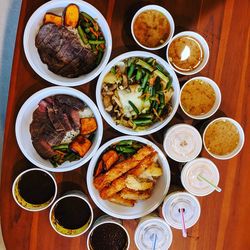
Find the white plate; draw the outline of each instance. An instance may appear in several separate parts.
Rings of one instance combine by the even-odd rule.
[[[97,152],[90,161],[87,173],[87,185],[89,193],[92,199],[99,208],[103,211],[111,216],[118,218],[125,219],[133,219],[141,217],[146,215],[150,213],[156,209],[160,205],[167,193],[169,189],[170,181],[170,170],[168,162],[162,151],[153,143],[145,138],[133,136],[122,136],[113,139],[107,142],[99,148]],[[99,158],[103,152],[107,148],[114,143],[121,141],[122,140],[134,140],[151,146],[158,154],[158,160],[163,170],[163,175],[157,179],[156,184],[153,189],[153,193],[149,199],[143,201],[139,201],[132,207],[128,207],[117,204],[104,200],[100,197],[99,192],[93,185],[93,178],[94,170],[97,164]]]
[[[93,6],[85,1],[75,0],[67,1],[69,0],[61,0],[59,1],[51,1],[46,3],[41,6],[33,13],[28,22],[25,28],[23,40],[23,44],[26,57],[30,65],[37,74],[49,82],[57,85],[66,86],[76,86],[81,85],[87,83],[92,80],[100,74],[105,66],[108,62],[111,53],[112,47],[112,39],[110,29],[105,19],[101,13]],[[101,61],[99,65],[93,70],[90,73],[82,75],[76,78],[67,78],[56,74],[49,70],[46,64],[41,61],[38,51],[35,45],[35,38],[43,22],[44,14],[47,12],[51,12],[56,14],[61,15],[65,7],[71,3],[73,3],[79,6],[80,11],[83,11],[87,13],[92,17],[96,19],[102,31],[105,38],[106,43],[106,47],[105,52]]]
[[[180,88],[178,79],[175,73],[172,69],[169,64],[160,57],[154,54],[149,52],[139,51],[131,51],[133,52],[128,52],[120,55],[112,60],[105,68],[102,72],[98,79],[96,90],[96,98],[98,107],[102,115],[108,124],[118,131],[125,134],[132,135],[146,135],[151,134],[158,131],[168,124],[174,116],[178,108],[179,104],[179,100]],[[105,109],[103,103],[101,95],[101,91],[103,82],[103,79],[107,73],[111,70],[111,68],[119,62],[131,57],[136,57],[147,58],[152,57],[169,73],[173,80],[172,85],[174,89],[174,93],[172,99],[172,105],[173,109],[169,116],[168,115],[164,121],[155,123],[146,130],[136,131],[121,125],[117,125],[110,115]]]
[[[37,92],[27,99],[21,108],[18,114],[16,121],[15,130],[17,142],[21,151],[28,160],[36,166],[52,172],[64,172],[72,170],[77,168],[83,165],[90,160],[97,150],[100,145],[102,139],[103,131],[103,125],[101,116],[96,106],[92,100],[87,96],[81,92],[72,88],[64,87],[50,87],[41,90]],[[32,143],[30,131],[30,125],[32,121],[32,116],[40,101],[45,98],[56,94],[64,94],[73,96],[78,98],[84,102],[93,112],[95,116],[98,126],[93,144],[87,153],[84,157],[77,161],[71,162],[66,162],[56,168],[47,160],[43,159],[37,152],[33,146]]]

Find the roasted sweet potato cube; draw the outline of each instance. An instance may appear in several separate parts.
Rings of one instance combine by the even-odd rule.
[[[95,170],[94,177],[96,177],[103,172],[104,168],[103,160],[100,160]]]
[[[92,133],[97,129],[97,125],[96,120],[94,117],[89,117],[91,118],[82,118],[80,119],[81,125],[81,134],[83,135],[87,135]]]
[[[84,135],[78,135],[78,136],[74,138],[74,140],[70,143],[69,147],[71,151],[75,152],[77,154],[81,157],[82,157],[87,153],[91,146],[91,141],[83,136]]]
[[[44,16],[43,22],[44,24],[51,23],[58,25],[56,26],[61,26],[62,24],[62,17],[52,13],[46,13]]]
[[[112,150],[109,150],[109,151],[103,154],[102,159],[104,163],[106,171],[107,170],[109,170],[113,164],[117,161],[118,161],[119,157],[119,156],[116,151]]]
[[[69,26],[75,28],[77,27],[79,20],[79,7],[77,5],[73,4],[70,4],[65,8],[64,13],[64,24],[65,26]]]

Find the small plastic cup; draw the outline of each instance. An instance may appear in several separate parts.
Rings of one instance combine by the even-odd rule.
[[[57,199],[53,205],[50,210],[49,217],[50,223],[53,229],[59,234],[66,237],[76,237],[81,235],[85,233],[90,227],[93,221],[93,210],[86,195],[80,191],[70,191],[58,199]],[[89,211],[90,215],[86,223],[78,228],[71,229],[69,228],[65,228],[62,224],[61,226],[59,222],[55,215],[55,211],[57,206],[58,206],[58,203],[64,199],[68,199],[66,198],[77,198],[83,200],[86,206]],[[73,212],[74,207],[69,207],[67,210],[62,216],[66,216],[64,215],[69,213]],[[82,211],[82,213],[86,212],[87,211]]]
[[[171,228],[169,226],[163,219],[159,217],[155,214],[151,214],[149,215],[141,218],[139,223],[136,229],[134,238],[136,245],[138,249],[149,250],[153,249],[152,248],[152,241],[154,242],[155,240],[155,249],[161,250],[165,250],[170,248],[172,241],[173,237]]]
[[[202,147],[202,140],[200,135],[197,129],[194,127],[190,125],[186,124],[177,124],[168,129],[164,137],[163,146],[166,153],[170,158],[178,162],[186,162],[190,161],[194,159],[200,154]]]
[[[19,174],[14,181],[13,185],[12,186],[12,194],[15,201],[20,207],[28,211],[34,212],[41,211],[49,207],[54,201],[57,195],[57,184],[54,178],[48,171],[38,168],[32,168],[27,170],[26,170]],[[42,203],[33,202],[26,197],[23,197],[21,189],[21,184],[20,184],[22,181],[28,181],[28,184],[26,183],[25,189],[34,189],[38,192],[47,192],[52,194],[50,196],[48,193],[48,199],[43,201]],[[31,180],[28,179],[31,178],[36,182],[32,184]],[[44,176],[49,177],[49,180],[43,179],[46,177]],[[43,182],[48,181],[48,184]],[[39,178],[39,174],[43,174],[40,176]],[[33,197],[36,199],[37,201],[37,197]],[[27,180],[23,178],[28,178]],[[39,195],[39,193],[36,194]]]
[[[147,5],[138,10],[134,16],[131,23],[131,32],[134,39],[138,45],[145,49],[150,50],[158,50],[166,46],[172,37],[174,33],[175,26],[174,21],[170,13],[164,8],[160,6],[156,5]],[[136,37],[134,33],[134,23],[137,17],[142,13],[149,10],[153,10],[161,12],[167,19],[169,23],[170,27],[170,32],[168,37],[165,41],[165,42],[160,45],[156,47],[148,47],[144,45],[141,44]]]
[[[198,200],[195,196],[186,192],[176,192],[168,195],[165,199],[162,208],[162,213],[165,220],[171,227],[178,229],[182,229],[182,224],[181,209],[185,210],[184,211],[183,213],[184,215],[185,227],[188,228],[192,227],[198,220],[199,219],[201,210],[199,201]]]
[[[199,34],[195,32],[191,31],[185,31],[177,34],[170,40],[167,48],[166,53],[167,60],[173,70],[180,74],[185,75],[192,75],[197,73],[201,71],[206,65],[208,61],[210,52],[209,51],[209,47],[205,39]],[[173,66],[170,59],[169,58],[169,49],[171,45],[171,44],[175,39],[181,37],[185,37],[183,36],[188,36],[194,38],[199,43],[202,48],[203,52],[203,59],[201,63],[195,68],[193,70],[187,71],[182,71]],[[188,52],[188,47],[186,52]]]
[[[182,169],[181,176],[181,180],[182,184],[187,191],[192,194],[196,196],[205,196],[210,194],[216,189],[210,185],[205,181],[199,178],[199,174],[200,175],[208,180],[212,183],[217,186],[219,182],[219,178],[220,178],[219,172],[216,166],[211,160],[204,158],[196,158],[196,159],[185,164],[184,168]]]
[[[217,84],[211,79],[206,77],[198,76],[199,77],[195,77],[189,80],[182,86],[180,94],[180,106],[183,112],[189,117],[193,119],[201,120],[202,119],[206,119],[212,116],[218,109],[221,103],[221,93],[219,88]],[[207,113],[199,115],[193,115],[189,113],[185,110],[181,101],[182,95],[182,93],[188,83],[189,83],[194,80],[201,80],[209,84],[213,89],[215,93],[215,102],[213,106]]]
[[[112,224],[119,226],[125,232],[127,239],[127,244],[124,249],[128,250],[130,245],[130,238],[128,232],[124,226],[123,227],[122,222],[121,220],[107,215],[103,215],[97,219],[93,225],[93,226],[88,235],[87,240],[87,246],[88,250],[97,250],[91,244],[91,238],[95,232],[95,230],[99,227],[103,226],[108,223],[107,227],[106,229],[110,228],[109,226]],[[108,235],[108,234],[104,236],[105,241],[106,240],[111,240],[112,235]],[[102,236],[100,235],[99,240],[99,242]],[[110,236],[110,238],[108,237],[105,236]]]

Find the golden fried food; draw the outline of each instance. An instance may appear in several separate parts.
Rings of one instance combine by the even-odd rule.
[[[138,166],[129,171],[129,174],[137,176],[141,175],[145,170],[146,169],[152,164],[157,161],[157,152],[154,152],[148,156],[139,164],[138,165]]]
[[[117,193],[126,187],[126,182],[125,184],[126,176],[122,176],[118,178],[112,182],[110,186],[104,188],[100,191],[100,195],[102,199],[107,199],[113,195]]]
[[[137,177],[133,175],[128,175],[125,181],[126,183],[126,187],[133,190],[139,191],[148,190],[146,189],[151,189],[153,187],[154,183],[153,181],[143,180],[145,179],[140,179]]]
[[[154,162],[154,163],[149,166],[144,172],[139,175],[139,178],[146,179],[158,178],[158,177],[162,176],[163,172],[162,168],[158,164]]]
[[[129,207],[133,207],[136,201],[134,200],[130,200],[122,198],[120,194],[117,194],[113,195],[113,196],[109,198],[109,201],[116,203],[120,205],[128,206]]]
[[[137,191],[126,188],[124,188],[120,193],[121,197],[125,199],[132,200],[145,200],[149,198],[150,198],[151,194],[151,190],[150,189],[145,191]]]
[[[103,189],[104,187],[108,185],[114,180],[118,178],[122,175],[135,167],[146,157],[153,152],[153,148],[149,146],[145,146],[142,148],[130,158],[128,159],[118,163],[108,171],[104,174],[94,178],[94,186],[99,190]]]

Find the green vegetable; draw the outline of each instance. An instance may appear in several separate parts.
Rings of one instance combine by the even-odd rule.
[[[98,41],[100,40],[89,40],[89,44],[93,44],[97,45],[99,44],[103,44],[106,42],[104,40]]]
[[[156,67],[159,71],[163,72],[164,70],[162,66],[158,64],[156,64]]]
[[[169,78],[164,74],[158,70],[155,70],[153,73],[158,76],[164,81],[167,83],[169,82]]]
[[[130,147],[133,143],[133,141],[131,140],[122,140],[124,141],[120,141],[120,142],[116,144],[119,145],[130,145]]]
[[[90,33],[90,32],[89,28],[85,28],[84,30],[86,33]]]
[[[148,125],[152,123],[152,120],[150,119],[136,119],[132,121],[134,122],[133,123],[138,126],[143,126]]]
[[[161,105],[165,105],[165,101],[164,94],[160,94],[159,96],[160,102]]]
[[[152,114],[142,114],[138,117],[144,119],[153,119],[154,117],[154,115]]]
[[[59,144],[61,145],[53,146],[52,145],[52,149],[57,150],[65,150],[69,148],[69,144]]]
[[[136,63],[136,64],[141,66],[145,69],[149,70],[151,72],[155,69],[150,65],[144,61],[140,59],[138,59]]]
[[[82,29],[80,25],[79,25],[77,29],[81,39],[82,39],[82,40],[84,44],[88,44],[88,39],[86,35]]]
[[[166,89],[168,90],[172,85],[172,78],[170,76],[170,79],[168,83],[167,84]]]
[[[115,67],[112,67],[110,71],[112,72],[110,73],[116,74],[116,70]]]
[[[97,66],[100,62],[103,56],[103,52],[100,50],[99,49],[96,62]]]
[[[147,58],[147,63],[151,64],[152,63],[154,59],[151,57],[148,59]]]
[[[132,154],[136,152],[136,151],[133,147],[127,146],[121,146],[117,145],[116,148],[117,151],[123,153]]]
[[[131,62],[128,73],[128,78],[131,78],[135,68],[135,65],[132,63]]]
[[[137,70],[136,77],[136,81],[139,81],[140,80],[142,76],[142,72],[140,68]]]
[[[144,89],[148,81],[149,77],[149,73],[146,73],[146,74],[143,79],[142,82],[141,88]]]
[[[128,101],[128,102],[135,112],[137,114],[139,114],[139,111],[132,101]]]
[[[90,16],[86,13],[85,12],[81,12],[81,15],[93,23],[96,21]]]
[[[155,86],[150,86],[149,88],[149,92],[151,96],[155,96]]]

